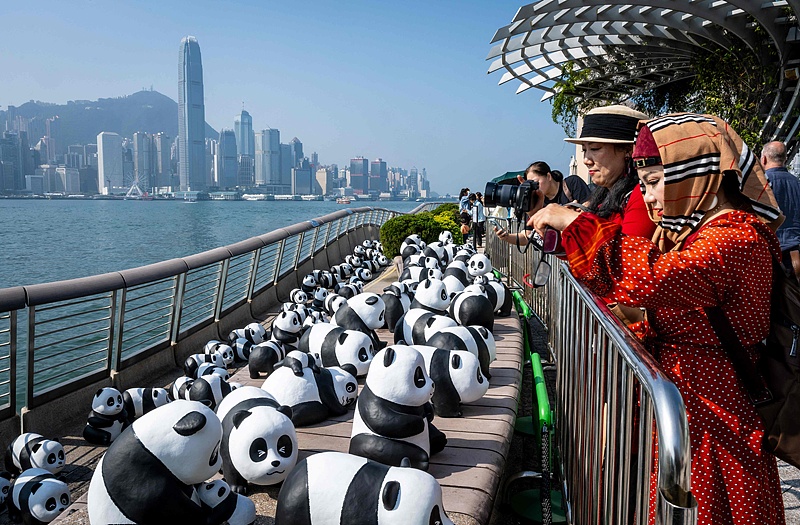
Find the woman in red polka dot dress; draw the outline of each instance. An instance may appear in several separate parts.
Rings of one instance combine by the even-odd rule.
[[[562,243],[573,274],[598,295],[608,296],[625,305],[646,308],[646,320],[633,327],[681,393],[688,415],[692,460],[692,491],[698,502],[699,524],[713,525],[782,525],[786,522],[775,456],[762,450],[763,425],[703,309],[720,305],[755,365],[757,344],[768,334],[773,259],[780,260],[780,247],[772,230],[783,220],[759,163],[738,136],[722,119],[706,115],[678,114],[656,118],[641,125],[633,156],[651,217],[659,225],[653,240],[623,235],[618,225],[595,216],[556,206],[547,206],[529,221],[540,233],[548,226],[562,231]]]

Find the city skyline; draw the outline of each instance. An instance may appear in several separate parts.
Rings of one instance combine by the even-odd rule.
[[[202,47],[206,121],[217,130],[233,128],[232,117],[244,106],[253,118],[253,130],[280,129],[289,137],[300,136],[323,164],[344,164],[355,155],[386,159],[391,166],[426,168],[434,191],[441,193],[456,192],[462,184],[481,188],[484,181],[509,170],[522,169],[534,160],[544,160],[565,172],[574,148],[563,143],[564,131],[550,120],[550,106],[533,95],[515,95],[512,86],[497,86],[499,77],[486,74],[486,56],[494,29],[508,22],[522,3],[500,1],[490,4],[475,2],[408,3],[394,6],[355,1],[339,5],[315,2],[289,8],[273,3],[234,2],[221,11],[209,2],[177,3],[163,5],[147,0],[134,4],[99,5],[85,0],[69,6],[46,0],[35,10],[22,4],[10,6],[7,17],[35,18],[38,23],[10,28],[8,52],[0,58],[0,67],[15,74],[0,76],[0,110],[33,99],[56,103],[127,95],[143,88],[156,90],[177,100],[174,47],[184,35],[194,35]],[[73,37],[75,27],[81,28],[81,38]],[[151,17],[154,8],[161,16]]]

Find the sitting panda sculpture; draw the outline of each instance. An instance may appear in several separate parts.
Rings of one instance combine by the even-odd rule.
[[[336,366],[340,367],[347,363],[355,368],[357,378],[366,375],[375,352],[372,341],[367,334],[358,331],[348,330],[330,323],[317,323],[307,330],[300,339],[298,350],[313,355],[319,366],[328,367]]]
[[[51,522],[70,505],[71,498],[68,484],[58,479],[49,471],[39,468],[31,468],[24,471],[10,483],[7,504],[9,519],[16,523],[21,522],[25,525],[43,525]]]
[[[273,340],[269,340],[260,344],[251,347],[248,362],[248,370],[251,379],[257,379],[261,377],[261,373],[266,373],[267,377],[274,371],[275,365],[284,359],[286,352],[284,346],[280,342]]]
[[[413,348],[421,353],[425,361],[426,368],[436,387],[432,399],[433,410],[436,416],[449,418],[462,416],[461,404],[477,401],[485,395],[489,387],[489,381],[483,376],[478,358],[469,351],[449,350],[423,345],[414,345]]]
[[[280,405],[272,396],[262,389],[255,387],[248,386],[238,389],[222,401],[217,410],[217,414],[222,423],[223,433],[221,448],[223,475],[233,491],[246,495],[248,483],[263,486],[278,484],[284,480],[296,464],[298,452],[296,430],[291,420],[292,412],[290,407]]]
[[[488,331],[493,331],[494,325],[494,305],[487,296],[483,292],[476,293],[473,291],[463,291],[454,295],[448,309],[449,316],[462,326],[479,325],[485,327]],[[471,289],[468,286],[465,290]]]
[[[160,406],[162,406],[170,401],[169,395],[166,389],[160,388],[132,388],[126,390],[122,394],[124,406],[128,416],[128,423],[130,424],[136,419]]]
[[[255,505],[249,498],[243,497],[232,491],[230,486],[224,480],[218,479],[209,482],[205,482],[199,485],[196,490],[202,508],[211,521],[215,523],[222,521],[230,525],[252,525],[256,518],[256,510]]]
[[[344,415],[355,401],[357,394],[356,368],[346,364],[341,367],[320,368],[316,363],[312,355],[298,351],[293,351],[288,353],[281,366],[272,373],[263,383],[262,388],[276,399],[279,404],[292,407],[292,421],[296,427],[311,425],[323,421],[332,415],[337,416]]]
[[[434,477],[420,470],[404,467],[392,467],[353,455],[336,452],[324,452],[312,455],[300,462],[285,481],[278,496],[275,517],[275,525],[296,525],[300,516],[314,516],[313,522],[305,520],[301,523],[317,525],[331,525],[365,523],[384,525],[454,525],[443,508],[441,487]]]
[[[434,411],[430,402],[435,387],[425,369],[425,363],[421,354],[409,346],[393,345],[382,350],[375,356],[358,399],[353,421],[349,452],[387,465],[400,466],[403,460],[407,459],[412,467],[428,470],[430,456],[444,449],[447,439],[432,423]]]
[[[253,344],[258,344],[264,340],[266,336],[266,329],[259,323],[253,322],[240,329],[233,330],[228,337],[228,341],[230,345],[237,339],[244,338]]]
[[[32,468],[42,468],[57,476],[64,469],[66,462],[63,446],[56,440],[46,439],[42,435],[34,433],[23,433],[12,441],[6,449],[5,462],[5,469],[13,475],[19,475],[22,471]]]
[[[113,442],[99,462],[92,476],[88,491],[88,509],[89,521],[96,524],[123,523],[145,524],[184,523],[220,524],[225,520],[221,517],[212,520],[198,500],[195,485],[205,482],[219,471],[222,461],[219,451],[222,437],[222,426],[214,411],[199,402],[176,400],[152,411],[138,419]]]
[[[83,437],[87,442],[98,445],[107,446],[119,435],[130,422],[124,403],[123,396],[116,388],[106,387],[98,390],[92,399],[92,410],[87,419],[87,423],[83,431]]]
[[[375,331],[383,326],[385,317],[385,304],[378,294],[367,292],[363,292],[351,298],[344,304],[339,307],[332,319],[332,323],[345,329],[363,332],[371,338],[374,348],[378,350],[386,346],[386,343],[382,342]]]
[[[483,375],[487,378],[491,379],[490,365],[496,358],[496,344],[492,332],[481,326],[456,326],[442,329],[429,338],[427,345],[448,349],[466,350],[478,357]]]

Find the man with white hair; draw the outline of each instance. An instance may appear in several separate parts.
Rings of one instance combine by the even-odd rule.
[[[800,281],[800,180],[787,170],[785,166],[787,159],[786,147],[782,142],[774,141],[766,144],[763,148],[760,159],[765,170],[776,199],[786,219],[778,229],[776,233],[780,243],[783,256],[783,264],[785,268],[793,273]]]

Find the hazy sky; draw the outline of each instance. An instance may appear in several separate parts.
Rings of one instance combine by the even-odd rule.
[[[279,128],[284,144],[296,136],[303,142],[306,155],[316,151],[322,164],[348,165],[352,156],[381,157],[391,166],[426,168],[434,192],[457,192],[463,185],[482,190],[485,181],[507,171],[522,169],[534,160],[544,160],[565,172],[575,147],[563,142],[564,131],[550,120],[550,102],[539,102],[542,92],[534,89],[515,96],[516,81],[499,86],[500,72],[487,75],[489,43],[497,29],[509,23],[523,2],[504,0],[305,1],[107,0],[7,0],[3,2],[3,49],[0,53],[0,109],[32,100],[60,103],[126,95],[150,87],[177,100],[178,51],[181,38],[192,34],[198,39],[203,59],[206,121],[216,129],[233,127],[234,118],[243,106],[252,115],[255,129]]]

